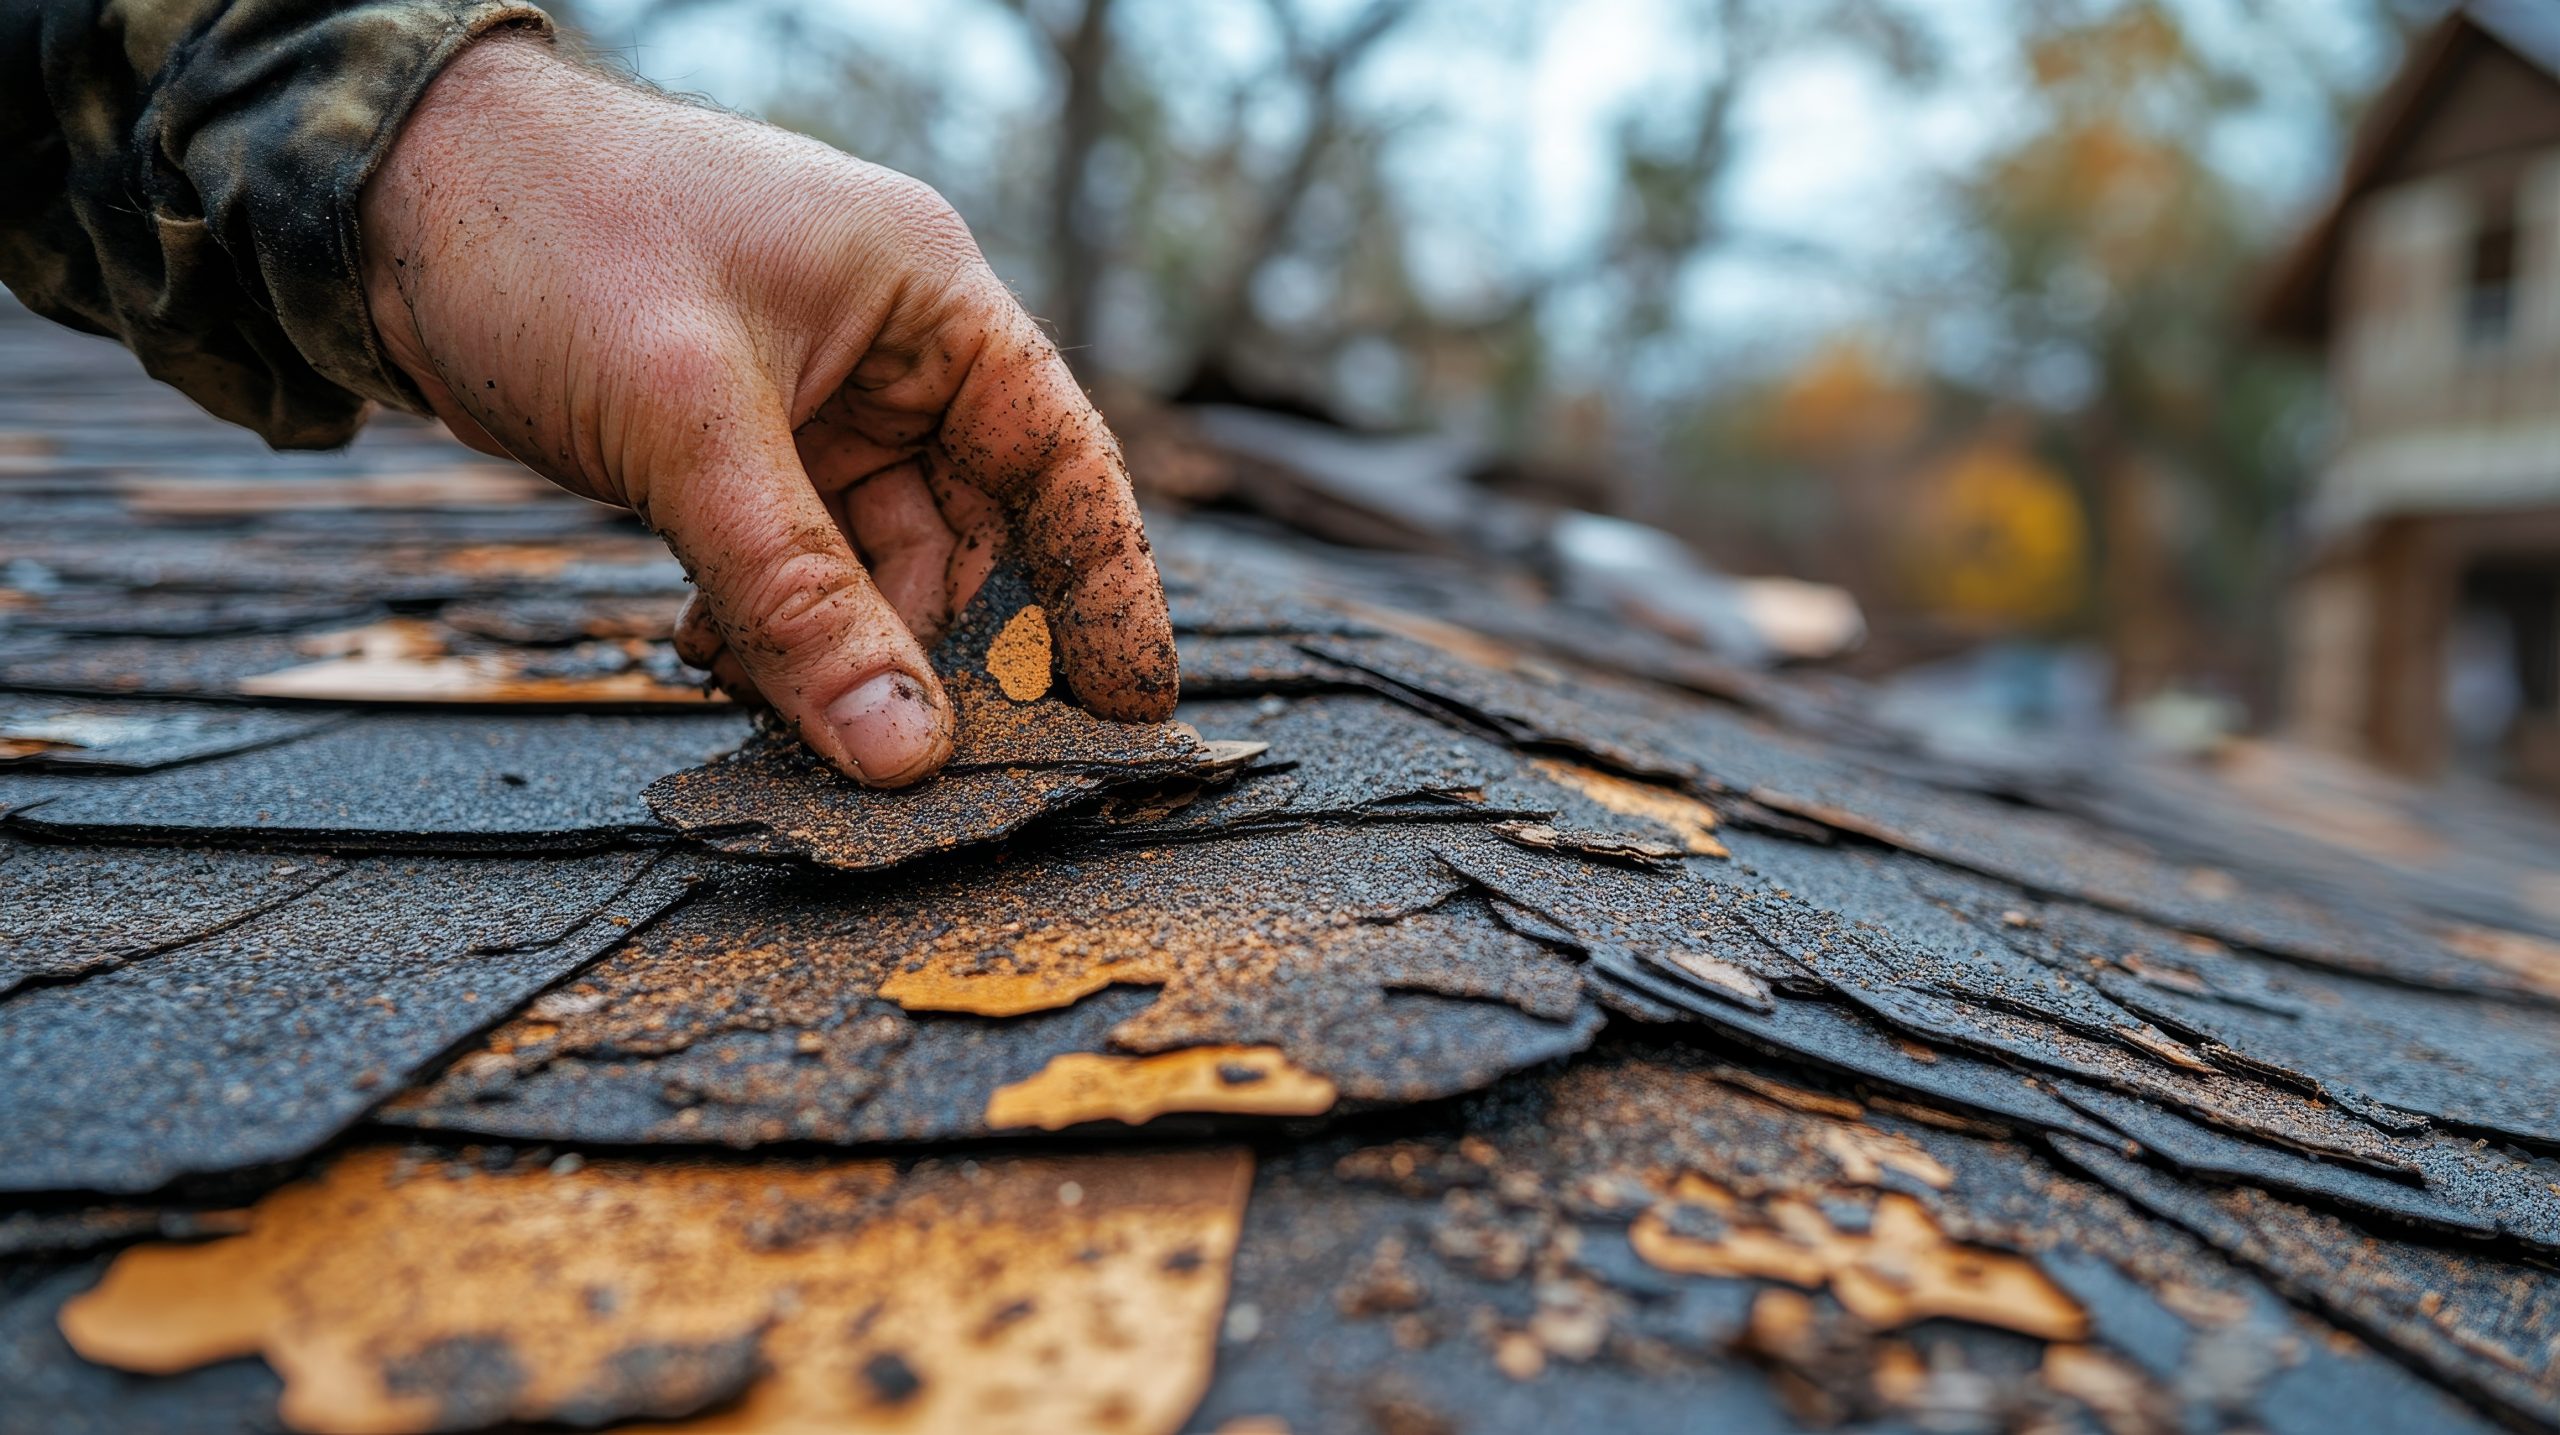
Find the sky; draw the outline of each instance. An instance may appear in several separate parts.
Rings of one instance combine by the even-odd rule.
[[[1699,267],[1684,299],[1702,331],[1760,336],[1781,347],[1856,321],[1889,300],[1876,276],[1925,287],[1944,266],[1962,263],[1939,207],[1947,179],[2019,123],[2023,79],[2001,29],[2020,0],[1914,0],[1941,45],[1945,81],[1916,94],[1841,47],[1809,45],[1769,71],[1741,118],[1742,150],[1725,195],[1736,226],[1768,242]],[[1404,191],[1432,198],[1411,237],[1430,274],[1461,291],[1489,265],[1569,268],[1588,255],[1609,221],[1615,130],[1680,93],[1679,79],[1702,55],[1685,16],[1696,0],[1427,0],[1420,14],[1374,53],[1352,85],[1359,102],[1420,117],[1402,132],[1392,160]],[[960,103],[940,146],[951,164],[986,163],[1000,125],[971,126],[970,113],[999,114],[1045,104],[1045,72],[1017,22],[996,0],[808,0],[802,16],[843,30],[880,54],[945,72]],[[2315,203],[2336,161],[2304,107],[2318,105],[2310,68],[2373,76],[2386,55],[2367,0],[2275,0],[2325,55],[2278,55],[2260,68],[2263,120],[2237,127],[2217,160],[2267,200],[2272,224]],[[647,0],[589,0],[581,12],[600,35],[633,40],[625,59],[654,81],[755,112],[791,58],[731,17],[736,0],[703,0],[681,18],[629,35]],[[1259,0],[1123,0],[1126,44],[1149,64],[1249,75],[1276,46]],[[2253,0],[2177,0],[2199,33],[2237,32]],[[1364,0],[1300,0],[1318,19],[1355,10]],[[1254,118],[1284,134],[1297,118],[1277,104]],[[1606,335],[1572,333],[1569,303],[1558,343],[1606,343]]]

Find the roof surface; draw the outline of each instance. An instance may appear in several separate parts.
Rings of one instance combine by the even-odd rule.
[[[2196,768],[2136,758],[1955,760],[1879,723],[1854,685],[1739,669],[1590,613],[1484,561],[1355,556],[1247,522],[1156,520],[1185,661],[1184,727],[1101,725],[1048,693],[1039,618],[999,582],[936,654],[972,712],[961,763],[915,796],[851,790],[692,685],[666,652],[679,575],[628,522],[390,422],[345,456],[266,456],[142,380],[122,354],[11,313],[0,324],[0,1275],[0,1431],[417,1431],[672,1420],[694,1430],[1494,1431],[1548,1428],[2461,1430],[2560,1423],[2560,835],[2536,812],[2406,789],[2263,747]]]

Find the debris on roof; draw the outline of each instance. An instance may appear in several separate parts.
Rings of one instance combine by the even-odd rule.
[[[1535,572],[1484,556],[1363,555],[1208,515],[1153,518],[1187,683],[1178,723],[1122,728],[1067,702],[1029,595],[997,582],[935,657],[964,715],[959,760],[916,792],[876,793],[838,778],[740,708],[702,701],[668,645],[682,579],[646,533],[394,421],[345,455],[269,457],[62,335],[0,314],[0,365],[43,370],[29,400],[0,385],[0,427],[40,428],[46,457],[0,479],[0,1236],[0,1430],[407,1430],[658,1421],[693,1429],[1478,1430],[1613,1424],[1753,1428],[2467,1430],[2560,1423],[2549,1352],[2560,1333],[2560,828],[2431,793],[2329,792],[2279,758],[2217,769],[1944,752],[1885,721],[1854,683],[1749,665],[1555,600]],[[163,437],[66,419],[105,394]]]

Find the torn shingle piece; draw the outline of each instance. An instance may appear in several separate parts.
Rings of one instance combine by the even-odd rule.
[[[956,714],[956,749],[941,774],[896,792],[872,790],[836,772],[794,738],[769,725],[739,753],[705,767],[672,774],[648,787],[647,803],[668,825],[717,849],[741,856],[795,858],[845,871],[878,871],[928,854],[1002,840],[1036,821],[1120,786],[1212,777],[1230,762],[1178,724],[1114,724],[1067,702],[1054,680],[1047,622],[1017,571],[1000,567],[932,655]]]
[[[1272,1047],[1356,1104],[1425,1100],[1480,1086],[1507,1071],[1580,1048],[1600,1025],[1574,961],[1510,930],[1395,832],[1356,828],[1166,846],[952,862],[857,887],[813,876],[747,870],[494,1034],[424,1092],[403,1099],[386,1115],[403,1123],[543,1139],[751,1142],[913,1140],[984,1134],[997,1091],[1033,1078],[1064,1054],[1158,1056],[1204,1047]]]
[[[2272,960],[2071,903],[2037,903],[1985,879],[1906,858],[1827,852],[1802,861],[1806,849],[1759,840],[1752,853],[1797,852],[1782,870],[1798,896],[1870,914],[1857,939],[1871,950],[1912,952],[1917,941],[1963,956],[1925,979],[1937,991],[1975,989],[1982,1003],[2020,1013],[2050,1002],[2018,974],[1988,983],[1967,971],[2001,969],[2004,946],[2043,965],[2057,990],[2085,979],[2131,1019],[2158,1019],[2189,1039],[2172,1047],[2158,1030],[2137,1048],[2170,1058],[2167,1069],[2132,1071],[2098,1050],[2077,1059],[2111,1091],[2060,1094],[2179,1165],[2191,1153],[2199,1171],[2346,1202],[2404,1218],[2551,1247],[2560,1239],[2560,1167],[2426,1127],[2422,1114],[2547,1145],[2556,1135],[2548,1069],[2560,1055],[2560,1023],[2547,1008],[2380,984]],[[2080,1044],[2071,1037],[2047,1037],[2018,1052],[2022,1061],[2058,1070]],[[1855,899],[1811,876],[1813,866],[1868,869]],[[1921,903],[1888,895],[1886,870]],[[2189,1115],[2223,1130],[2196,1129]],[[2215,1069],[2193,1072],[2198,1057]]]
[[[146,1193],[182,1177],[219,1175],[294,1160],[338,1133],[471,1033],[500,1021],[528,997],[586,964],[685,895],[688,884],[649,853],[624,852],[572,860],[377,859],[355,864],[305,895],[184,947],[70,984],[23,989],[0,1003],[0,1191]]]
[[[141,771],[262,747],[321,731],[345,719],[343,714],[314,710],[171,702],[137,702],[18,694],[0,696],[0,771],[51,771],[92,769]]]
[[[1731,883],[1718,864],[1692,859],[1651,871],[1585,860],[1570,851],[1548,852],[1501,839],[1500,835],[1451,830],[1433,835],[1434,856],[1452,871],[1512,908],[1535,915],[1544,926],[1565,934],[1597,962],[1648,964],[1666,979],[1728,1003],[1766,1012],[1774,984],[1810,984],[1805,973],[1734,920],[1725,895]]]
[[[1784,858],[1768,892],[1741,874],[1711,901],[1671,899],[1660,911],[1646,911],[1643,895],[1592,902],[1606,881],[1580,874],[1557,895],[1534,896],[1535,881],[1486,879],[1507,900],[1586,936],[1599,969],[1619,973],[1630,956],[1673,984],[1767,1011],[1766,974],[1708,950],[1752,952],[1759,943],[1714,940],[1710,908],[1752,924],[1753,934],[1794,956],[1807,973],[1906,1032],[1941,1045],[1973,1046],[2015,1060],[2134,1091],[2236,1130],[2353,1162],[2407,1183],[2430,1171],[2435,1188],[2394,1206],[2415,1217],[2445,1198],[2464,1206],[2458,1227],[2488,1226],[2539,1243],[2560,1233],[2537,1176],[2511,1160],[2465,1158],[2437,1144],[2402,1139],[2321,1102],[2227,1071],[2115,1002],[2078,970],[2022,958],[1994,933],[1969,928],[1903,884],[1900,866],[1883,857],[1757,838],[1745,861]],[[2267,1178],[2282,1181],[2283,1161],[2270,1158]],[[1842,924],[1834,913],[1857,913],[1857,925]],[[1659,1003],[1674,993],[1652,989],[1646,998]]]
[[[2459,1234],[2503,1236],[2546,1248],[2560,1235],[2560,1207],[2544,1164],[2452,1136],[2394,1134],[2363,1126],[2312,1097],[2232,1076],[2196,1076],[2124,1066],[2092,1043],[2054,1030],[2012,1033],[2012,1039],[2050,1069],[2042,1075],[1875,1028],[1824,1002],[1784,999],[1769,1013],[1736,1012],[1726,1003],[1692,1000],[1688,1012],[1776,1054],[1814,1061],[1996,1119],[2111,1144],[2132,1140],[2204,1180],[2240,1178]],[[2113,1080],[2131,1095],[2052,1073],[2050,1068],[2075,1068]],[[1643,990],[1659,999],[1676,993],[1657,983]],[[1985,1032],[2000,1030],[1996,1018],[1982,1022]]]
[[[744,713],[726,711],[644,717],[603,714],[369,714],[300,741],[137,776],[97,777],[47,789],[51,800],[10,820],[26,829],[64,838],[241,843],[435,851],[577,849],[607,845],[637,831],[661,831],[638,796],[647,782],[732,748],[750,729]],[[20,781],[0,774],[0,801]]]
[[[588,1161],[568,1172],[536,1165],[493,1172],[370,1146],[261,1201],[248,1234],[200,1245],[136,1248],[63,1309],[60,1326],[83,1357],[125,1370],[178,1371],[255,1353],[286,1374],[278,1412],[297,1429],[420,1432],[523,1422],[591,1427],[637,1417],[676,1419],[722,1404],[716,1427],[730,1432],[1097,1429],[1171,1435],[1207,1384],[1252,1162],[1236,1148],[925,1163],[904,1171],[885,1161]]]
[[[1482,844],[1464,845],[1452,834],[1436,838],[1442,859],[1498,897],[1534,913],[1588,951],[1602,979],[1634,983],[1642,995],[1785,1052],[1972,1106],[2002,1119],[2095,1136],[2103,1131],[2009,1063],[2022,1063],[2112,1083],[2409,1180],[2417,1180],[2421,1154],[2407,1143],[2321,1103],[2236,1074],[2180,1067],[2129,1041],[2142,1023],[2125,1015],[2121,1034],[2106,1017],[2113,1006],[2084,985],[2071,1002],[2072,983],[2031,961],[1987,973],[1970,1003],[1953,991],[1988,940],[1877,878],[1863,892],[1820,893],[1842,905],[1759,886],[1750,873],[1715,864],[1662,875],[1570,863]],[[1792,853],[1791,880],[1813,880],[1818,862],[1860,863],[1871,859],[1762,838],[1741,850],[1744,862]],[[1805,996],[1826,989],[1874,1014],[1866,1023]],[[1877,925],[1843,925],[1834,912],[1873,912]],[[2081,1029],[2018,1012],[2070,1012]],[[1912,944],[1934,930],[1939,952]],[[1906,961],[1900,973],[1870,942]]]
[[[1814,1068],[1869,1082],[1885,1090],[1907,1093],[1985,1120],[2043,1132],[2067,1132],[2098,1141],[2121,1141],[2122,1135],[2058,1099],[2047,1085],[2014,1068],[1956,1048],[1939,1047],[1896,1032],[1847,1007],[1825,1000],[1781,999],[1766,1013],[1691,995],[1681,1007],[1685,1014],[1772,1058],[1809,1063]],[[1663,999],[1677,994],[1657,980],[1643,989]]]
[[[2475,1238],[2493,1238],[2503,1234],[2494,1213],[2444,1199],[2423,1185],[2396,1180],[2349,1163],[2330,1161],[2223,1131],[2187,1118],[2169,1106],[2063,1078],[2050,1083],[2063,1099],[2100,1119],[2191,1180],[2252,1182],[2280,1187],[2297,1195],[2370,1213],[2417,1222]]]
[[[2400,1200],[2380,1186],[2361,1186],[2366,1203],[2391,1200],[2390,1213],[2422,1221],[2447,1204],[2462,1213],[2442,1223],[2459,1230],[2493,1231],[2548,1249],[2560,1249],[2560,1194],[2537,1164],[2420,1132],[2385,1128],[2304,1090],[2277,1085],[2248,1070],[2225,1070],[2110,1001],[2072,965],[2040,963],[1910,888],[1901,868],[1928,869],[1908,857],[1759,839],[1738,849],[1738,860],[1784,890],[1738,897],[1755,930],[1825,979],[1833,990],[1897,1027],[1939,1043],[1976,1047],[2014,1062],[2135,1096],[2172,1118],[2182,1114],[2271,1145],[2253,1175],[2268,1184],[2327,1192],[2346,1185],[2292,1153],[2305,1152],[2384,1181],[2425,1186]],[[2139,1116],[2141,1107],[2072,1102],[2104,1119],[2112,1109]],[[2214,1159],[2228,1161],[2239,1147],[2220,1145]],[[1857,924],[1839,923],[1834,912],[1861,913]]]
[[[343,871],[345,864],[331,857],[191,849],[105,849],[0,840],[0,851],[12,858],[0,870],[0,885],[8,894],[0,909],[0,996],[29,981],[67,981],[186,944],[299,897]]]
[[[1734,913],[1772,946],[1786,952],[1834,991],[1925,1037],[2008,1049],[2011,1040],[2023,1040],[2031,1051],[2042,1036],[2002,1037],[1998,1030],[2011,1021],[2051,1029],[2058,1035],[2118,1044],[2147,1060],[2190,1073],[2208,1073],[2210,1065],[2112,1000],[2082,972],[2036,960],[1915,889],[1930,865],[1891,851],[1826,847],[1755,835],[1735,837],[1737,875],[1729,892]]]
[[[2560,1276],[2541,1263],[2512,1259],[2496,1251],[2394,1239],[2332,1214],[2242,1186],[2209,1188],[2187,1183],[2103,1147],[2065,1138],[2056,1151],[2073,1166],[2159,1218],[2174,1223],[2261,1275],[2295,1301],[2388,1350],[2448,1386],[2524,1425],[2560,1424],[2560,1371],[2549,1358],[2551,1332],[2560,1325]]]

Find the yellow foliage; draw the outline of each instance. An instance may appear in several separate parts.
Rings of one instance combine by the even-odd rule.
[[[1900,554],[1910,592],[1919,605],[1949,618],[1989,624],[2034,624],[2065,616],[2079,604],[2086,576],[2088,540],[2084,511],[2068,480],[2005,436],[1979,441],[1924,478]]]

